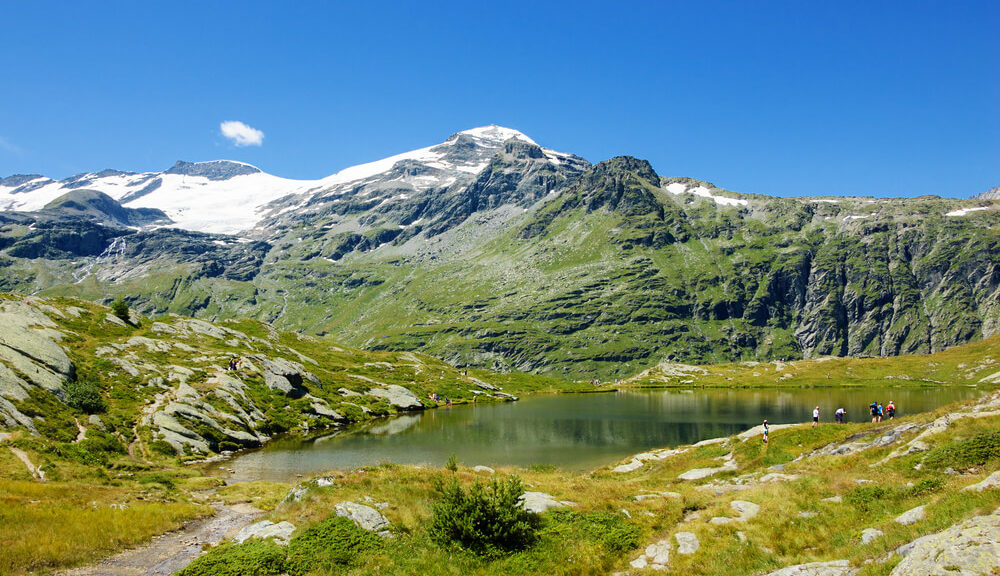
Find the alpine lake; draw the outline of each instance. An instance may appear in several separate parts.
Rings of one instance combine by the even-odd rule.
[[[662,390],[533,396],[509,403],[463,405],[409,413],[317,437],[286,436],[275,439],[266,446],[211,465],[208,469],[232,482],[261,480],[289,482],[301,476],[387,463],[442,467],[453,454],[462,465],[513,466],[524,467],[542,465],[583,472],[604,466],[649,449],[671,447],[734,434],[760,424],[766,417],[771,425],[811,421],[813,407],[820,406],[820,425],[832,426],[837,407],[847,409],[847,422],[870,422],[869,406],[872,401],[896,403],[897,417],[936,409],[944,405],[981,396],[988,389],[967,387],[908,388],[896,387],[854,387],[846,388]]]

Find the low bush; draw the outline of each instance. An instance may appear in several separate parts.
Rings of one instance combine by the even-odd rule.
[[[337,573],[344,567],[355,565],[361,557],[382,547],[381,538],[360,528],[347,518],[341,517],[332,517],[312,527],[293,539],[289,545],[286,563],[286,571],[293,576],[297,576],[315,572],[324,573]]]
[[[285,552],[283,548],[273,544],[262,542],[250,542],[242,544],[223,544],[202,555],[182,571],[178,572],[176,576],[277,576],[285,572]]]
[[[982,466],[991,461],[1000,460],[1000,432],[981,434],[942,446],[930,451],[924,460],[924,466],[933,469],[944,469],[950,467],[960,471],[976,466]]]
[[[66,393],[65,398],[66,404],[73,408],[89,414],[93,414],[105,411],[107,406],[96,383],[90,380],[79,380],[75,381],[67,382],[64,387]]]
[[[433,508],[433,515],[429,532],[432,540],[445,547],[455,547],[483,556],[497,556],[527,548],[537,539],[539,520],[537,515],[522,508],[518,501],[524,492],[520,479],[516,475],[505,479],[493,479],[489,485],[476,481],[466,492],[455,477],[445,484],[438,483],[439,497]]]
[[[622,515],[611,513],[584,513],[562,510],[556,510],[551,513],[550,522],[546,522],[546,531],[557,533],[562,537],[568,540],[586,540],[598,543],[608,552],[619,554],[635,549],[640,546],[640,532],[638,526]]]

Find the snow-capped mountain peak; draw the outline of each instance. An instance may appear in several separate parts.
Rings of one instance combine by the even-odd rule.
[[[250,229],[267,216],[301,206],[314,197],[341,198],[356,195],[364,197],[379,189],[390,187],[400,196],[472,181],[511,138],[537,147],[531,138],[516,130],[495,125],[488,125],[458,132],[442,143],[347,168],[320,180],[293,180],[270,175],[249,164],[231,160],[196,162],[179,161],[164,172],[129,173],[112,170],[82,174],[59,181],[36,175],[0,179],[0,210],[35,211],[71,190],[82,189],[93,190],[106,194],[128,208],[156,208],[167,214],[174,227],[211,233],[234,234]],[[557,165],[575,157],[543,148],[545,159]]]

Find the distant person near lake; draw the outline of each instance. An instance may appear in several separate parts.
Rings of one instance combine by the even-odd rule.
[[[769,430],[768,421],[765,419],[763,422],[763,427],[762,438],[764,443],[767,443],[769,440]]]
[[[890,401],[886,408],[886,413],[891,421],[893,419],[896,411],[896,408],[894,402]]]
[[[837,424],[844,424],[844,418],[846,415],[846,410],[842,408],[838,408],[835,414],[835,420]]]
[[[819,406],[816,406],[814,410],[813,411],[813,418],[812,427],[816,427],[818,424],[820,411]]]

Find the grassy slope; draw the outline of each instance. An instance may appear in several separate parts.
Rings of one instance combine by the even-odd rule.
[[[661,364],[627,380],[625,384],[643,387],[687,387],[692,386],[725,387],[801,387],[887,385],[935,387],[948,385],[989,386],[1000,383],[1000,334],[989,338],[933,354],[915,354],[884,358],[826,358],[785,362],[756,362],[728,363],[695,367],[677,364]]]

